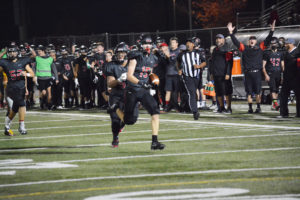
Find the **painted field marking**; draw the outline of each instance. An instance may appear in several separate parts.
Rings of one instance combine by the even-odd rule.
[[[35,121],[31,121],[29,120],[25,121],[25,124],[38,123],[43,123],[54,122],[58,122],[73,121],[79,121],[82,119],[70,119],[72,118],[68,119],[54,120],[47,120]],[[0,125],[4,125],[6,123],[0,123]]]
[[[197,141],[215,140],[224,139],[232,139],[251,138],[269,137],[286,136],[299,136],[300,134],[300,133],[289,133],[287,134],[281,134],[261,135],[257,135],[237,136],[231,136],[217,137],[197,138],[174,139],[162,140],[159,141],[163,142],[178,142]],[[1,149],[0,152],[9,152],[28,151],[40,150],[53,149],[50,147],[39,147],[35,148],[29,148],[9,149]],[[83,145],[67,146],[61,148],[67,148],[74,147],[72,148],[91,147],[110,146],[112,145],[109,143],[104,143],[100,144],[87,144]],[[134,141],[130,142],[125,142],[121,143],[121,145],[134,144],[142,144],[149,143],[152,141]]]
[[[259,168],[253,168],[231,169],[221,169],[217,170],[195,171],[185,171],[181,172],[163,173],[142,174],[138,174],[119,176],[114,176],[92,177],[87,178],[65,179],[51,180],[45,181],[25,182],[21,183],[7,184],[2,184],[1,183],[0,188],[14,187],[19,186],[31,185],[48,184],[55,183],[76,182],[84,181],[103,180],[124,179],[154,177],[175,176],[191,175],[206,174],[210,174],[229,173],[242,172],[263,171],[284,170],[299,170],[300,166],[287,166],[283,167],[279,167]]]
[[[96,135],[110,135],[113,133],[109,132],[106,132],[102,133],[91,133],[81,134],[63,135],[46,136],[30,137],[24,137],[18,138],[14,137],[6,139],[0,139],[0,141],[9,141],[20,140],[43,139],[56,138],[73,137],[89,136]],[[153,130],[149,129],[145,129],[147,130],[128,131],[123,131],[121,134],[137,133],[142,132],[150,132]],[[173,129],[162,129],[160,130],[161,132],[166,131],[171,131],[182,130],[177,128],[175,130],[175,128]],[[184,128],[184,130],[198,130],[199,128],[197,127],[195,128]],[[140,124],[142,124],[141,122]]]
[[[247,127],[255,127],[268,128],[281,129],[285,129],[300,130],[300,127],[283,126],[269,125],[250,124],[238,123],[219,122],[215,121],[204,122],[191,120],[180,120],[164,119],[160,119],[161,122],[168,122],[179,123],[198,124],[206,124],[226,126],[226,125],[234,127],[238,126]],[[45,113],[43,114],[52,115],[58,115],[73,116],[94,117],[105,118],[109,118],[109,116],[107,115],[92,115],[86,114],[68,113]],[[141,120],[150,120],[150,118],[138,118]],[[29,112],[35,114],[37,114],[35,113],[42,114],[39,112]]]
[[[300,177],[264,177],[262,178],[248,178],[226,179],[204,180],[200,181],[182,182],[175,182],[163,183],[155,184],[135,185],[117,186],[107,187],[87,188],[68,190],[63,190],[44,192],[39,192],[20,194],[6,195],[0,196],[0,199],[18,198],[23,197],[37,196],[54,195],[60,194],[77,193],[87,192],[98,191],[112,191],[130,189],[146,188],[155,187],[161,188],[162,187],[178,186],[191,185],[213,184],[224,183],[248,182],[256,182],[277,181],[291,181],[296,180],[296,181],[300,180]],[[300,196],[299,194],[285,194],[285,196],[290,196],[288,195],[296,196]]]
[[[246,189],[236,188],[185,188],[183,189],[164,189],[150,190],[125,192],[109,194],[89,197],[84,199],[85,200],[128,200],[132,199],[147,200],[176,200],[193,199],[197,198],[197,199],[221,197],[246,194],[250,191]]]
[[[128,160],[126,159],[146,158],[162,157],[181,156],[187,156],[200,155],[219,154],[234,153],[253,152],[259,152],[278,151],[283,151],[296,150],[300,149],[300,147],[287,147],[285,148],[274,148],[258,149],[254,149],[234,150],[223,151],[209,152],[201,152],[181,153],[163,154],[143,155],[128,156],[116,157],[96,158],[86,159],[74,160],[58,161],[54,161],[52,162],[68,163],[87,162],[96,161],[115,160],[119,160],[123,159]]]
[[[62,162],[33,162],[33,160],[31,159],[8,159],[6,160],[0,160],[0,170],[13,169],[48,169],[63,168],[78,167],[78,165],[61,163]]]
[[[48,127],[32,128],[25,129],[28,130],[41,130],[50,129],[48,130],[55,129],[59,129],[70,128],[74,128],[89,127],[101,127],[110,125],[112,124],[101,124],[97,125],[82,125],[74,126],[76,125],[72,126],[64,126]],[[12,129],[15,131],[17,131],[17,129]]]
[[[5,175],[15,175],[16,173],[16,171],[0,171],[0,176]]]

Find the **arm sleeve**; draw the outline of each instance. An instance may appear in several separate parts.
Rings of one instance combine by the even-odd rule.
[[[58,76],[56,66],[53,62],[51,65],[51,70],[54,75],[55,79],[58,80]]]
[[[240,51],[244,51],[245,49],[245,48],[244,44],[239,41],[235,36],[234,34],[230,34],[231,39],[234,45],[238,48],[239,48]]]
[[[270,30],[269,34],[268,35],[265,40],[261,43],[260,42],[260,47],[262,50],[266,49],[266,47],[270,44],[274,31]]]

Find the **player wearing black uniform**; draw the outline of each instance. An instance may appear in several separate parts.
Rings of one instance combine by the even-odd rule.
[[[156,100],[150,94],[149,89],[151,88],[151,84],[149,84],[149,74],[152,72],[153,68],[157,63],[157,57],[151,53],[152,43],[152,38],[149,36],[144,36],[141,42],[142,42],[143,53],[140,55],[137,51],[133,57],[129,57],[128,72],[128,88],[126,94],[124,114],[124,122],[129,125],[134,124],[137,120],[137,116],[134,115],[134,111],[136,106],[139,101],[142,105],[148,112],[151,116],[152,134],[152,139],[151,150],[162,149],[166,146],[158,141],[159,121],[159,111]]]
[[[95,86],[97,92],[98,98],[98,103],[97,101],[98,106],[102,108],[106,108],[108,99],[108,97],[106,94],[107,83],[106,78],[103,72],[105,71],[104,66],[105,61],[104,44],[101,42],[99,42],[95,44],[95,53],[94,57],[95,61],[95,69],[94,69],[97,80]]]
[[[51,87],[52,95],[52,104],[53,104],[52,108],[53,110],[58,109],[62,109],[62,97],[63,87],[62,83],[63,79],[63,68],[62,64],[58,58],[57,60],[57,54],[55,50],[51,49],[50,48],[49,53],[50,57],[52,57],[57,71],[58,79],[58,83],[54,84],[52,83]]]
[[[87,56],[88,50],[83,44],[80,48],[81,53],[80,57],[76,59],[75,64],[75,84],[77,85],[79,81],[79,85],[80,91],[82,97],[81,98],[82,102],[81,103],[82,107],[86,109],[90,108],[91,90],[92,83],[91,76],[91,71],[94,67],[95,62],[90,62]]]
[[[11,129],[10,130],[11,123],[17,112],[19,112],[19,132],[23,135],[27,133],[24,122],[26,109],[25,104],[26,83],[25,80],[27,75],[25,71],[29,72],[30,76],[33,77],[36,82],[36,78],[33,71],[29,65],[30,61],[29,58],[23,58],[17,59],[18,51],[16,46],[11,46],[8,50],[8,60],[4,59],[0,59],[0,74],[4,71],[7,75],[8,81],[7,87],[6,89],[7,95],[13,102],[12,108],[9,112],[5,120],[4,134],[12,137],[13,133]]]
[[[124,118],[123,113],[120,112],[120,110],[124,110],[124,97],[126,84],[127,74],[127,60],[126,56],[129,50],[128,46],[122,42],[116,46],[115,52],[116,56],[115,56],[113,61],[106,64],[106,68],[105,73],[107,82],[107,86],[111,89],[109,96],[109,108],[111,120],[111,125],[113,136],[112,147],[118,147],[119,141],[119,136],[118,138],[119,133],[125,125],[122,121]],[[116,111],[115,108],[119,108]]]
[[[282,52],[278,50],[279,46],[277,38],[272,38],[271,43],[270,45],[271,49],[264,52],[263,63],[263,71],[265,78],[265,79],[268,83],[272,97],[273,105],[272,104],[272,109],[276,110],[280,109],[277,101],[278,100],[278,96],[279,88],[281,81],[282,73],[284,70],[284,56]]]
[[[62,58],[61,56],[60,60],[62,67],[62,83],[64,91],[64,104],[66,108],[72,107],[73,106],[74,98],[75,85],[74,82],[73,63],[72,59],[68,56],[68,52],[67,49],[63,48],[62,47],[61,52]]]

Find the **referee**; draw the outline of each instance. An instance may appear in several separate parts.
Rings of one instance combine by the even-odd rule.
[[[196,91],[199,84],[200,76],[199,78],[200,73],[200,69],[205,67],[206,65],[205,58],[201,55],[194,49],[195,45],[195,39],[193,38],[188,38],[186,42],[186,44],[187,50],[182,52],[178,57],[178,61],[177,66],[179,71],[179,75],[182,75],[184,85],[187,91],[188,95],[188,100],[189,106],[193,114],[194,119],[197,121],[200,115],[197,108],[197,98]]]

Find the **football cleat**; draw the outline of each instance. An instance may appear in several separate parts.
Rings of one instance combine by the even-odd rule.
[[[255,113],[261,113],[261,108],[256,108]]]
[[[165,145],[159,142],[152,142],[151,146],[151,150],[163,150],[165,147]]]
[[[26,135],[27,133],[26,129],[23,129],[23,130],[19,128],[18,130],[21,135]]]
[[[196,113],[193,113],[194,120],[198,120],[200,115],[200,113],[198,112],[194,112]]]
[[[5,127],[4,134],[7,136],[13,136],[14,135],[12,130]]]
[[[228,109],[227,109],[223,112],[226,114],[232,114],[232,109],[230,108]]]
[[[112,141],[112,148],[117,148],[119,144],[119,140],[117,139],[116,139]]]
[[[253,113],[253,109],[252,108],[248,110],[248,113]]]

